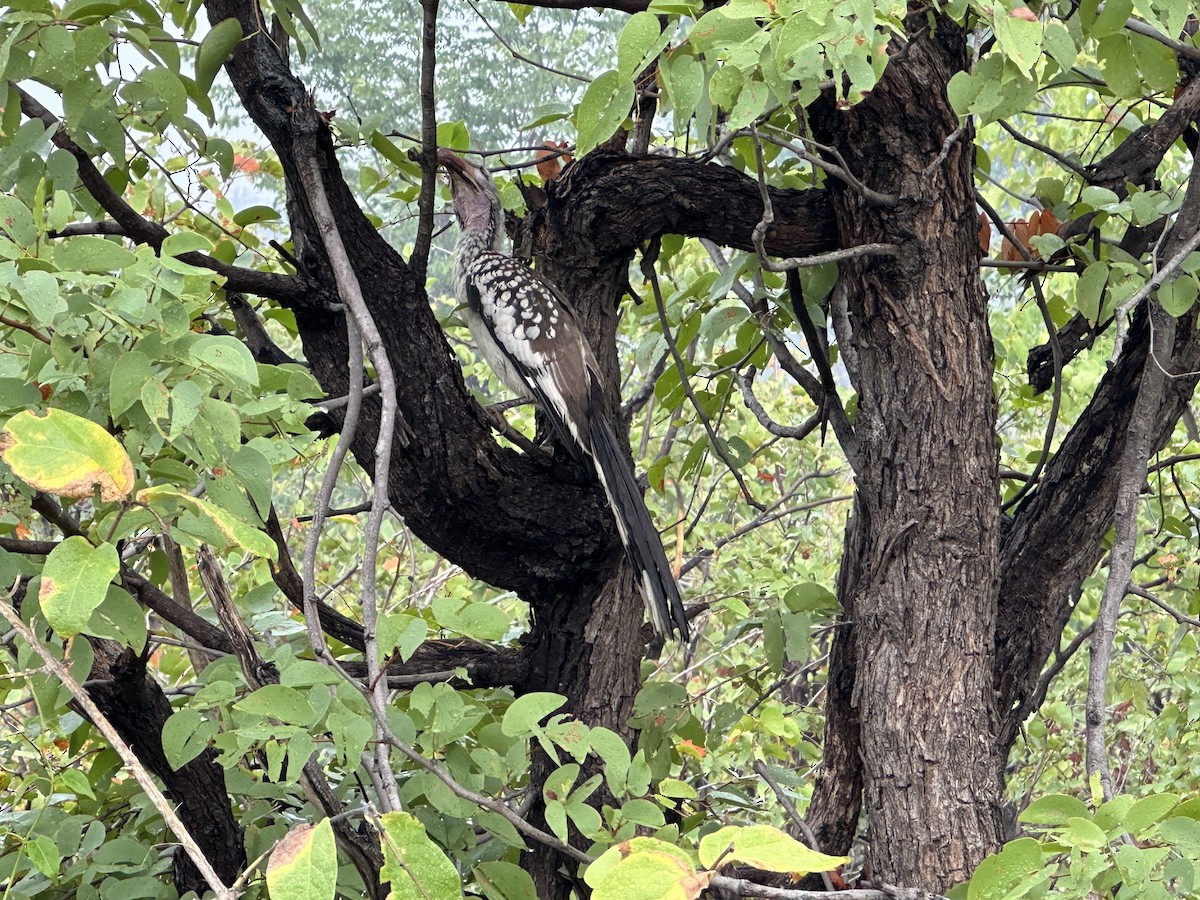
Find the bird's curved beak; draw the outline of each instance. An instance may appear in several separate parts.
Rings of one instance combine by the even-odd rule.
[[[437,152],[437,161],[440,166],[445,169],[450,178],[452,193],[460,186],[466,187],[478,192],[482,191],[482,186],[479,182],[479,170],[452,151],[444,148],[439,148]]]

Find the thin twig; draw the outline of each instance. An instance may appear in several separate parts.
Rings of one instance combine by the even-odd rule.
[[[585,852],[530,824],[506,804],[495,799],[471,790],[461,785],[440,765],[417,751],[385,727],[386,740],[402,754],[437,778],[457,796],[480,808],[499,814],[511,823],[520,833],[581,863],[590,863],[595,859]]]
[[[823,416],[831,423],[844,455],[854,469],[858,457],[857,439],[836,390],[828,391],[826,384],[811,374],[792,354],[788,346],[773,329],[765,299],[755,297],[735,278],[731,283],[731,289],[755,316],[772,352],[785,372],[804,390]],[[720,270],[725,271],[729,264],[719,247],[711,241],[701,240],[702,244]],[[843,359],[848,359],[854,353],[843,345]]]
[[[38,119],[53,132],[53,143],[70,154],[76,161],[80,181],[92,197],[121,227],[131,240],[159,248],[169,233],[161,224],[145,219],[109,184],[88,153],[73,141],[60,120],[31,95],[14,83],[9,84],[18,95],[23,113],[31,119]],[[304,301],[310,293],[302,279],[294,276],[262,272],[223,262],[197,251],[179,254],[178,258],[187,264],[208,269],[226,277],[228,287],[280,300]]]
[[[517,51],[508,40],[504,38],[488,19],[478,8],[472,0],[467,0],[468,4],[489,30],[511,55],[514,59],[555,75],[578,81],[585,84],[591,84],[591,79],[581,75],[559,69],[537,61]]]
[[[74,678],[66,666],[53,655],[22,620],[10,602],[0,602],[0,613],[41,659],[46,667],[71,694],[80,707],[117,753],[166,824],[170,828],[201,875],[219,900],[236,900],[237,895],[225,886],[187,828],[177,815],[171,803],[157,786],[152,777],[112,724],[96,705],[82,685]]]
[[[758,181],[760,196],[763,206],[763,215],[752,231],[752,241],[761,266],[771,272],[784,272],[794,269],[810,267],[856,258],[882,256],[894,256],[899,249],[894,245],[882,243],[871,243],[806,257],[790,257],[777,262],[770,259],[765,248],[765,238],[770,225],[774,223],[774,213],[766,183],[761,144],[757,132],[753,133],[755,150],[759,161],[758,170]]]
[[[737,372],[735,377],[743,395],[747,407],[759,422],[769,433],[782,437],[796,439],[803,439],[818,427],[825,417],[820,409],[799,426],[790,426],[781,424],[772,420],[753,392],[752,384],[756,369],[750,366],[747,373]]]
[[[989,257],[980,260],[979,265],[983,267],[1002,269],[1028,270],[1039,272],[1066,273],[1079,273],[1080,269],[1076,266],[1053,264],[1034,259],[1030,260],[1007,260]]]
[[[28,334],[37,340],[47,345],[51,344],[51,338],[39,331],[30,324],[11,318],[6,315],[0,314],[0,324],[2,324]]]
[[[1128,589],[1130,593],[1147,600],[1169,615],[1179,624],[1186,624],[1192,627],[1200,628],[1200,619],[1186,615],[1163,601],[1152,592],[1135,584],[1130,584]]]
[[[439,0],[420,0],[423,13],[422,26],[420,72],[421,141],[420,160],[422,175],[418,200],[419,222],[410,264],[418,284],[425,281],[433,230],[435,189],[437,176],[437,125],[435,100],[436,26]]]
[[[1089,174],[1084,166],[1066,157],[1052,148],[1026,136],[1011,126],[1007,121],[1001,119],[997,122],[1007,133],[1020,143],[1038,151],[1056,162],[1061,166],[1086,181],[1089,179]]]
[[[928,179],[937,167],[946,160],[953,145],[964,133],[965,123],[959,126],[947,135],[940,149],[939,153],[931,163],[923,169],[922,174],[924,178]]]
[[[1194,61],[1200,61],[1200,49],[1190,44],[1180,41],[1160,32],[1152,26],[1138,19],[1130,17],[1125,23],[1125,28],[1133,32],[1150,38],[1173,50],[1177,54]]]
[[[301,176],[313,207],[313,213],[342,297],[351,313],[346,318],[349,331],[351,321],[361,334],[367,354],[374,365],[381,388],[382,400],[378,434],[374,450],[373,494],[372,507],[364,531],[362,596],[365,654],[368,671],[367,696],[376,719],[387,719],[387,684],[382,680],[376,635],[377,600],[376,579],[380,529],[389,506],[388,485],[393,438],[407,445],[407,437],[396,428],[404,426],[397,409],[395,376],[380,333],[363,296],[359,282],[343,242],[325,190],[320,167],[313,155],[300,155]],[[387,788],[388,811],[400,809],[399,790],[391,766],[387,764],[387,749],[380,741],[376,749],[380,756],[380,771]],[[351,377],[358,379],[361,390],[362,360],[353,363],[352,351]],[[360,342],[353,336],[350,342],[351,351]]]
[[[691,385],[686,364],[672,335],[662,294],[654,264],[657,253],[657,249],[643,254],[641,270],[651,285],[663,335],[675,364],[684,393],[693,407],[709,438],[710,447],[726,466],[738,484],[746,503],[762,511],[764,506],[754,498],[735,464],[729,457],[711,422],[699,402]]]
[[[783,500],[777,501],[749,522],[714,543],[712,547],[701,550],[681,567],[680,576],[684,575],[713,555],[729,543],[760,527],[801,512],[853,499],[852,495],[837,495],[826,498],[795,505],[774,513]]]
[[[1053,363],[1053,389],[1050,414],[1044,431],[1042,451],[1033,470],[1013,497],[1003,505],[1003,509],[1007,510],[1016,505],[1033,490],[1050,458],[1050,452],[1057,426],[1062,394],[1062,371],[1064,364],[1063,355],[1057,328],[1054,323],[1040,283],[1035,276],[1031,276],[1030,283],[1034,291],[1037,304],[1043,320],[1051,347]],[[1000,232],[1027,261],[1033,262],[1032,254],[980,192],[976,191],[976,200]]]
[[[714,875],[709,883],[711,887],[726,891],[737,897],[757,897],[769,900],[830,900],[831,896],[839,900],[948,900],[944,896],[913,888],[903,888],[888,886],[843,890],[831,895],[827,892],[773,887],[742,879],[719,875]]]
[[[881,207],[894,208],[899,202],[898,196],[881,193],[867,186],[856,176],[851,173],[847,162],[837,149],[817,142],[802,135],[791,135],[764,124],[764,133],[760,134],[757,130],[752,129],[747,132],[757,142],[763,139],[789,150],[825,172],[842,181],[870,202]],[[800,141],[834,157],[839,164],[830,163],[809,151],[806,147],[795,143],[793,137],[798,137]]]

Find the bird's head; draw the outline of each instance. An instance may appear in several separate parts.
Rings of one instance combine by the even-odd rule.
[[[486,235],[490,238],[499,234],[502,217],[502,208],[499,195],[487,171],[466,161],[448,149],[440,148],[437,153],[438,162],[448,173],[454,208],[462,230],[466,232]]]

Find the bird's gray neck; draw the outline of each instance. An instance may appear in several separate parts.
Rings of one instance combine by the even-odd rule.
[[[498,217],[494,211],[482,227],[462,227],[456,246],[454,273],[455,292],[460,302],[466,303],[468,299],[466,288],[467,276],[471,267],[481,254],[488,251],[504,252],[504,235],[498,221]]]

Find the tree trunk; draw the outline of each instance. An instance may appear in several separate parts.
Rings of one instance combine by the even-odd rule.
[[[246,865],[242,833],[234,815],[224,779],[224,771],[211,748],[175,770],[168,763],[161,744],[161,731],[173,708],[159,685],[146,672],[144,660],[111,641],[93,638],[94,658],[88,694],[126,742],[136,750],[139,761],[163,782],[166,795],[176,804],[176,811],[225,885],[232,885]],[[202,896],[210,888],[182,848],[173,858],[174,886],[181,895],[191,890]]]
[[[924,14],[911,18],[905,55],[862,102],[845,112],[829,107],[813,118],[818,138],[837,148],[863,184],[896,196],[894,205],[873,202],[839,183],[832,190],[843,247],[883,241],[898,247],[894,258],[854,260],[840,270],[852,322],[857,371],[850,372],[859,396],[855,518],[843,559],[846,608],[853,617],[853,636],[838,636],[854,651],[855,685],[851,699],[860,724],[864,793],[871,838],[869,876],[879,880],[940,890],[962,881],[1000,841],[1000,760],[995,741],[997,720],[992,691],[992,641],[998,589],[999,500],[992,351],[985,292],[979,278],[971,131],[966,127],[942,156],[943,144],[960,125],[944,94],[947,80],[966,64],[964,35],[953,22],[939,17],[931,34]]]

